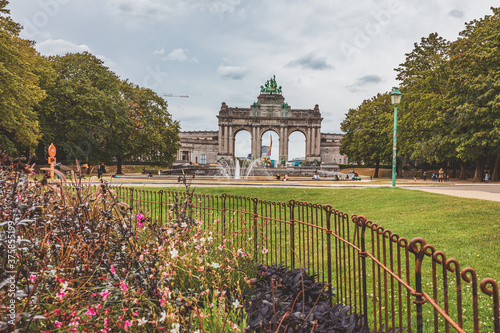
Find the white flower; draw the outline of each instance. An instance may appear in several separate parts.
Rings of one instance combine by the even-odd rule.
[[[219,263],[215,263],[215,262],[210,265],[214,268],[219,268],[220,267]]]
[[[212,239],[212,236],[211,236],[207,237],[208,242],[209,241],[212,241],[213,237]]]
[[[234,308],[238,308],[240,304],[238,299],[237,299],[233,302],[232,303],[234,307]]]
[[[161,316],[159,320],[159,322],[163,322],[166,318],[166,312],[161,312],[160,316],[161,314]]]
[[[181,226],[182,228],[186,228],[187,227],[187,223],[183,222],[182,221]]]
[[[206,239],[203,237],[200,239],[201,243],[205,243]]]
[[[172,258],[174,258],[178,257],[178,251],[174,248],[173,250],[168,253],[170,254]]]
[[[141,326],[147,323],[148,322],[145,318],[144,316],[142,319],[138,319],[138,326]]]
[[[171,333],[179,333],[180,329],[180,324],[176,323],[173,323],[172,326]]]

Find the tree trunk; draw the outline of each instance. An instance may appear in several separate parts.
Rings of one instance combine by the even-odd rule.
[[[120,156],[121,157],[117,157],[117,169],[116,174],[123,174],[122,171],[122,157]]]
[[[492,172],[491,176],[491,180],[494,181],[498,181],[500,177],[499,178],[500,170],[500,151],[499,151],[496,158]]]
[[[459,161],[460,169],[459,176],[459,180],[466,180],[467,178],[466,168],[466,164],[462,161]]]
[[[375,170],[373,178],[379,178],[379,174],[380,162],[378,159],[375,164]]]
[[[473,182],[480,182],[483,180],[484,170],[484,158],[478,158],[476,161],[476,165],[474,177]]]

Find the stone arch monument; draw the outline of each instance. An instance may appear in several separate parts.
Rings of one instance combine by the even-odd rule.
[[[176,164],[214,164],[223,159],[235,159],[235,139],[238,132],[244,130],[249,132],[251,136],[251,155],[252,159],[261,157],[262,147],[262,137],[265,132],[271,130],[277,133],[279,137],[279,163],[284,165],[288,160],[289,137],[294,132],[301,132],[305,137],[305,164],[315,163],[325,168],[338,168],[338,164],[344,164],[348,162],[347,156],[340,155],[339,149],[342,134],[321,133],[322,119],[318,104],[312,109],[293,109],[286,103],[282,93],[282,89],[277,84],[274,76],[260,87],[260,94],[255,102],[248,108],[229,107],[224,101],[218,114],[218,131],[192,131],[180,133],[181,143]]]
[[[241,130],[247,130],[251,135],[251,153],[252,159],[261,157],[261,149],[262,135],[267,131],[271,130],[277,133],[279,137],[279,161],[288,161],[288,147],[289,137],[292,132],[299,131],[303,133],[306,141],[305,162],[310,163],[314,162],[321,163],[321,125],[322,119],[318,104],[312,109],[293,109],[286,103],[280,86],[279,88],[274,77],[263,86],[257,100],[248,108],[228,107],[224,101],[218,114],[219,134],[218,151],[219,158],[234,158],[235,150],[235,135]]]

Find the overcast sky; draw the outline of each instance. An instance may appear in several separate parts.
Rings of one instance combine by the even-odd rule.
[[[302,1],[181,0],[12,0],[8,7],[14,20],[24,25],[23,37],[36,41],[36,48],[44,55],[64,54],[70,52],[89,51],[103,60],[107,66],[122,78],[152,89],[159,94],[189,95],[189,98],[166,97],[173,118],[180,121],[182,130],[218,130],[217,115],[223,101],[231,107],[249,107],[257,98],[261,86],[274,75],[286,101],[294,109],[309,109],[318,103],[323,117],[322,133],[340,133],[340,124],[349,108],[355,108],[365,99],[390,90],[397,84],[394,68],[404,61],[405,54],[412,51],[414,43],[434,32],[451,41],[456,40],[465,23],[492,13],[490,9],[496,2],[484,0],[417,0],[358,1],[318,0]]]

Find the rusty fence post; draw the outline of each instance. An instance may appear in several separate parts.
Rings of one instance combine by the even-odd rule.
[[[294,269],[295,267],[295,227],[294,212],[295,200],[291,199],[291,201],[290,199],[288,205],[290,208],[290,233],[291,263],[291,268]]]
[[[363,326],[368,327],[368,304],[367,281],[367,275],[366,258],[367,256],[365,240],[365,232],[367,225],[367,220],[365,216],[358,216],[354,215],[352,218],[356,225],[356,228],[361,228],[360,237],[360,249],[359,256],[361,259],[362,279],[363,297]]]
[[[258,198],[254,197],[251,199],[253,202],[253,217],[254,227],[253,225],[254,232],[253,236],[254,240],[254,258],[257,258],[257,247],[258,243],[257,240],[258,232],[257,234],[258,226]]]
[[[130,199],[129,203],[131,213],[132,212],[134,205],[134,188],[129,188],[130,195],[129,199]]]
[[[322,208],[324,208],[326,212],[326,224],[327,232],[326,230],[327,246],[327,260],[328,278],[328,282],[329,300],[330,306],[333,306],[333,297],[332,282],[333,284],[332,277],[332,264],[331,237],[332,233],[331,226],[331,217],[332,209],[331,205],[326,205]]]
[[[226,228],[226,197],[227,197],[226,193],[224,193],[221,195],[222,201],[222,228],[223,238],[225,238],[226,234],[225,232]]]
[[[412,294],[416,298],[412,301],[416,306],[416,315],[417,333],[423,333],[423,305],[427,301],[423,298],[422,287],[422,262],[425,255],[425,252],[428,246],[425,241],[421,238],[417,237],[417,238],[412,239],[408,245],[408,248],[411,253],[415,254],[415,290]],[[416,245],[419,244],[420,248]]]
[[[160,223],[162,226],[163,224],[163,192],[164,194],[163,190],[160,190],[159,193],[159,213],[160,219],[159,217]]]

